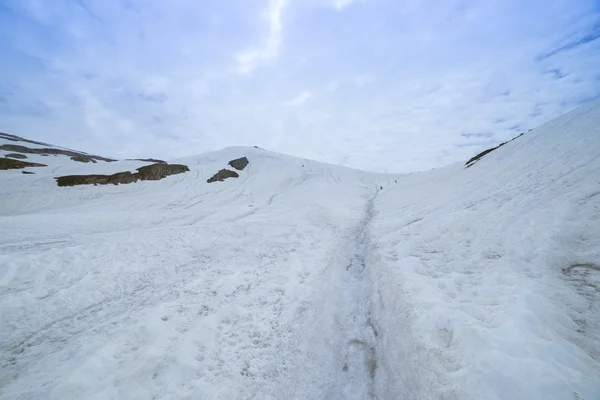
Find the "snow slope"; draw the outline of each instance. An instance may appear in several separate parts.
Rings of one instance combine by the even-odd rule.
[[[600,265],[600,104],[595,102],[535,130],[489,154],[467,170],[461,165],[407,175],[387,175],[363,172],[277,154],[260,149],[239,147],[175,161],[190,166],[188,173],[128,185],[57,187],[52,176],[77,173],[111,173],[134,169],[145,163],[135,161],[89,164],[75,163],[64,157],[29,156],[29,161],[49,163],[48,168],[30,168],[36,175],[24,175],[19,171],[0,171],[0,399],[370,399],[598,399],[600,391],[600,352],[599,271],[581,265]],[[235,157],[247,156],[251,163],[237,178],[207,185],[206,180]]]
[[[398,398],[397,393],[404,393],[406,398],[421,398],[423,391],[442,386],[444,393],[463,399],[600,399],[600,271],[579,267],[567,274],[562,270],[576,264],[600,264],[600,106],[596,103],[572,112],[527,134],[489,154],[467,170],[457,166],[405,177],[393,188],[379,195],[374,208],[378,210],[371,233],[379,240],[373,256],[374,290],[380,296],[376,304],[376,320],[385,321],[380,344],[382,372],[377,378],[383,389],[383,398]],[[419,395],[409,393],[405,380],[412,382]],[[387,324],[400,314],[405,324]]]

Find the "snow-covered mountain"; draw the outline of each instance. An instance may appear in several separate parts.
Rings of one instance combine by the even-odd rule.
[[[48,166],[0,171],[0,399],[588,399],[600,399],[600,102],[580,108],[490,152],[469,167],[461,165],[406,175],[369,173],[278,154],[257,148],[237,147],[171,162],[187,165],[190,171],[153,181],[114,185],[58,187],[54,177],[76,174],[111,174],[134,170],[150,163],[140,160],[81,162],[63,154],[26,153],[27,161]],[[206,180],[240,156],[250,161],[237,177],[209,184]],[[42,147],[50,145],[24,143],[2,136],[0,143]]]

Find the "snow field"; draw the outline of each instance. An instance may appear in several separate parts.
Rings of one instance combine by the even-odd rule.
[[[29,160],[49,164],[48,168],[29,168],[37,174],[23,176],[20,171],[1,171],[0,186],[0,398],[89,399],[573,399],[595,400],[600,392],[600,305],[598,301],[600,252],[600,106],[596,102],[537,129],[485,156],[468,170],[461,165],[409,175],[387,175],[362,172],[245,147],[233,148],[181,160],[191,171],[156,182],[143,181],[128,185],[57,187],[52,178],[59,175],[133,170],[145,163],[130,161],[81,165],[59,155]],[[208,185],[205,180],[235,158],[247,155],[251,164],[235,179]]]

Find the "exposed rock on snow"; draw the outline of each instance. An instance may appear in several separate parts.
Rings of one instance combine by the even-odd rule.
[[[97,185],[101,185],[112,184],[116,185],[120,183],[124,184],[136,182],[138,179],[137,174],[133,174],[130,172],[122,172],[110,175],[74,175],[58,177],[56,178],[58,186],[90,185],[90,184]]]
[[[206,181],[208,182],[206,183],[211,183],[219,181],[224,181],[225,179],[232,178],[238,178],[239,174],[234,171],[233,171],[226,169],[222,169]]]
[[[76,155],[69,158],[72,160],[78,162],[88,163],[90,162],[94,163],[98,162],[93,158],[85,155]]]
[[[47,148],[32,148],[20,145],[6,144],[4,145],[0,145],[0,150],[31,154],[44,154],[63,155],[71,157],[72,160],[82,162],[95,162],[99,161],[112,162],[116,161],[116,160],[94,155],[90,155],[83,153],[70,150],[55,148],[51,147]]]
[[[137,169],[138,173],[125,172],[121,172],[110,175],[73,175],[58,177],[56,178],[58,186],[92,185],[100,185],[113,184],[115,185],[133,183],[139,180],[159,180],[171,175],[183,173],[190,170],[187,166],[179,164],[154,164],[147,166],[141,167]]]
[[[229,178],[237,178],[240,176],[237,172],[227,169],[222,169],[207,180],[207,183],[211,183],[219,181],[223,181]],[[229,161],[228,165],[240,171],[242,171],[249,163],[247,157],[237,158]]]
[[[228,165],[240,171],[244,169],[249,163],[247,157],[243,157],[233,160],[229,161]]]
[[[23,159],[27,159],[27,157],[25,154],[15,153],[8,153],[10,154],[5,154],[4,157],[8,158]]]
[[[19,169],[30,167],[44,167],[48,165],[23,161],[7,158],[0,158],[0,170]]]
[[[486,155],[499,148],[508,143],[513,141],[518,138],[525,134],[521,132],[521,134],[514,138],[506,142],[501,143],[498,145],[492,148],[487,149],[468,160],[465,164],[467,169],[471,166],[476,162]]]
[[[50,146],[52,145],[43,142],[35,141],[23,138],[23,137],[18,136],[6,133],[4,133],[0,132],[0,137],[1,139],[5,139],[10,141],[21,142],[25,142],[38,145],[46,146]]]
[[[138,174],[137,174],[140,180],[159,180],[164,178],[170,175],[179,174],[190,171],[186,165],[178,164],[167,164],[157,163],[154,164],[137,168]]]
[[[149,162],[163,164],[167,164],[167,162],[162,160],[151,158],[143,158],[138,159],[132,159],[138,161]]]

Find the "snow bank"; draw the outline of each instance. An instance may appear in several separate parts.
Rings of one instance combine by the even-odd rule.
[[[403,379],[397,379],[398,369],[409,369],[412,381],[423,383],[419,390],[435,385],[447,398],[522,399],[595,399],[600,392],[598,285],[592,297],[580,293],[581,287],[567,282],[563,269],[573,264],[600,261],[600,181],[597,176],[600,169],[600,108],[597,103],[580,109],[535,130],[489,154],[468,170],[458,166],[422,174],[414,174],[388,186],[376,202],[377,215],[371,234],[377,238],[376,289],[381,297],[377,318],[383,324],[381,356],[390,367],[379,378],[386,398],[394,398],[396,393],[406,393]],[[403,358],[407,361],[402,367],[397,362]]]

